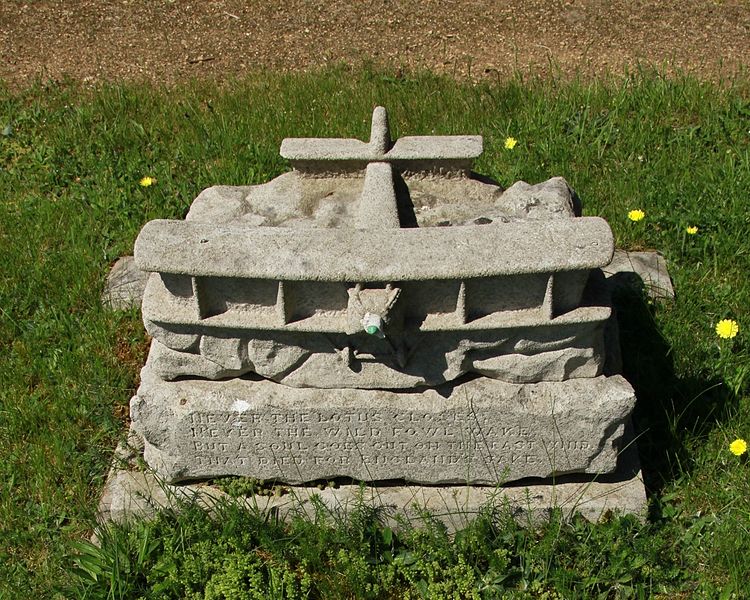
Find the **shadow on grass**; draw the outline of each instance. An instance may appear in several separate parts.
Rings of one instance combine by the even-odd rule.
[[[736,406],[737,398],[719,377],[693,377],[681,378],[675,373],[670,344],[663,336],[654,319],[654,309],[642,288],[625,279],[633,273],[622,273],[614,277],[624,276],[621,281],[613,282],[613,302],[616,310],[622,354],[623,374],[633,386],[638,398],[634,414],[634,422],[645,483],[650,496],[658,495],[665,486],[691,471],[693,462],[685,444],[688,435],[704,436],[726,418]]]

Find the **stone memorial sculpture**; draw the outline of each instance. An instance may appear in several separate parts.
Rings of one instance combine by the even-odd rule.
[[[610,262],[614,250],[611,230],[602,218],[581,216],[577,197],[561,177],[533,186],[520,182],[506,190],[471,171],[472,161],[483,152],[481,136],[430,136],[391,140],[385,108],[374,109],[370,142],[347,139],[284,139],[280,151],[294,169],[263,185],[208,188],[195,199],[184,221],[153,220],[143,228],[134,246],[137,267],[150,273],[142,304],[145,327],[153,339],[140,387],[131,404],[132,428],[144,439],[144,460],[169,483],[234,474],[294,484],[341,477],[370,482],[393,480],[422,484],[497,485],[524,478],[614,472],[635,399],[631,386],[618,373],[610,302],[601,269]]]

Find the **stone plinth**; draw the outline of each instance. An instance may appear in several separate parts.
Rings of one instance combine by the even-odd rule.
[[[425,511],[443,523],[451,532],[463,528],[482,511],[495,507],[509,510],[519,523],[525,524],[543,521],[553,509],[559,509],[566,520],[577,513],[594,523],[611,512],[637,515],[641,519],[646,517],[647,503],[635,442],[628,430],[615,474],[596,476],[571,476],[500,486],[425,486],[390,482],[376,487],[356,484],[319,488],[315,486],[283,486],[281,495],[253,495],[232,500],[211,482],[171,485],[161,480],[152,472],[136,468],[137,459],[142,453],[142,442],[137,435],[130,435],[131,445],[118,447],[117,460],[108,477],[99,506],[99,521],[123,521],[153,517],[157,511],[166,508],[178,511],[183,502],[196,502],[208,511],[229,500],[241,503],[255,511],[273,511],[284,519],[306,514],[309,518],[319,518],[322,513],[335,519],[364,505],[378,508],[386,523],[397,528],[407,523],[413,526],[423,524]]]
[[[401,480],[426,484],[473,484],[496,485],[526,477],[547,477],[569,473],[609,473],[615,469],[625,426],[636,400],[631,386],[619,376],[517,385],[481,377],[455,385],[417,391],[293,388],[263,380],[234,379],[220,382],[200,380],[166,382],[153,377],[145,367],[141,388],[131,404],[131,416],[137,431],[145,440],[144,457],[159,476],[171,482],[228,475],[248,476],[294,484],[339,477],[365,481]]]
[[[664,256],[658,252],[651,251],[639,252],[628,252],[621,250],[616,250],[609,265],[602,268],[603,273],[616,285],[629,285],[638,289],[642,286],[647,295],[652,298],[661,300],[668,299],[674,299],[675,294]]]

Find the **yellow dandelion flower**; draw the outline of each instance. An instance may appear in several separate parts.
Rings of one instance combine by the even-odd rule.
[[[721,338],[725,339],[729,339],[733,338],[738,334],[739,328],[738,323],[731,319],[723,319],[716,324],[715,330],[717,335]]]
[[[631,221],[636,222],[643,220],[645,217],[645,212],[639,209],[635,209],[628,212],[627,216]]]
[[[156,181],[155,179],[149,176],[146,176],[139,180],[139,185],[143,187],[148,187],[154,184]]]
[[[514,149],[518,142],[516,138],[512,137],[507,137],[504,144],[505,149],[510,150]]]
[[[740,456],[746,453],[748,448],[747,443],[744,439],[738,438],[733,441],[729,446],[729,449],[731,453],[737,456]]]
[[[690,235],[694,235],[697,234],[698,230],[698,227],[696,226],[689,226],[687,227],[686,228],[686,233]]]

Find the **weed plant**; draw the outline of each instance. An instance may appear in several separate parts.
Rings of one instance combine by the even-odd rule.
[[[264,585],[269,597],[536,598],[742,597],[750,580],[749,464],[727,451],[733,438],[750,438],[748,329],[750,232],[750,85],[743,77],[717,85],[641,71],[596,81],[513,80],[471,85],[427,74],[400,75],[342,67],[311,74],[260,74],[219,86],[197,83],[170,90],[123,84],[90,89],[47,81],[21,92],[0,91],[0,471],[0,598],[84,597],[88,598],[251,597],[253,585]],[[641,293],[623,294],[617,301],[627,377],[636,388],[638,443],[652,501],[650,520],[642,526],[629,518],[613,518],[597,526],[553,519],[541,526],[519,528],[506,516],[491,510],[466,531],[450,538],[438,525],[395,533],[363,509],[349,520],[276,522],[269,516],[227,509],[219,521],[192,510],[102,532],[101,549],[85,545],[113,448],[126,429],[127,406],[145,356],[146,342],[137,311],[111,312],[99,303],[107,271],[117,257],[130,253],[139,228],[153,218],[182,218],[197,192],[214,184],[247,185],[266,181],[289,168],[277,153],[284,136],[368,137],[372,106],[388,106],[394,136],[473,133],[484,135],[485,151],[474,169],[506,186],[519,179],[536,182],[562,174],[583,198],[584,213],[606,217],[621,248],[657,250],[665,254],[678,296],[674,302],[649,303]],[[738,321],[739,333],[734,339],[718,339],[713,327],[724,317]],[[635,208],[646,216],[636,223],[626,217]],[[156,179],[150,187],[138,185],[144,175]],[[504,146],[508,136],[518,141],[511,150]]]
[[[673,553],[666,528],[647,530],[633,517],[615,519],[596,526],[579,517],[565,524],[555,512],[541,528],[520,527],[507,509],[488,507],[462,531],[450,536],[442,522],[426,514],[415,523],[401,522],[397,532],[383,523],[382,515],[362,502],[347,516],[335,519],[321,506],[315,518],[297,518],[286,524],[262,513],[223,502],[212,515],[194,505],[183,506],[181,514],[166,510],[153,521],[134,523],[130,528],[101,528],[101,547],[85,542],[76,544],[75,584],[65,590],[65,595],[82,598],[207,599],[396,599],[576,598],[589,597],[651,598],[656,591],[681,587],[691,564]]]

